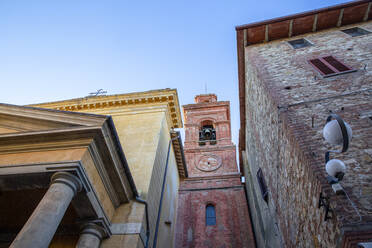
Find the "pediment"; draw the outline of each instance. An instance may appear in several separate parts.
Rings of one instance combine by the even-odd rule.
[[[53,110],[31,107],[20,106],[7,104],[0,104],[0,135],[3,134],[40,131],[62,129],[76,128],[81,127],[102,126],[102,125],[107,117],[105,116],[71,112]]]

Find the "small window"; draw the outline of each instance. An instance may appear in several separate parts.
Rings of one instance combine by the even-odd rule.
[[[216,225],[216,216],[215,207],[213,205],[209,204],[206,207],[206,225],[209,226]]]
[[[267,202],[268,200],[268,191],[267,186],[265,180],[263,176],[262,169],[260,168],[257,172],[257,177],[259,185],[263,199]]]
[[[309,63],[324,77],[328,77],[337,75],[357,71],[344,64],[343,63],[332,56],[326,56],[324,57],[320,57],[315,59],[309,60]]]
[[[287,42],[295,49],[311,46],[313,45],[308,41],[306,39],[300,38],[302,39],[298,39],[289,41]]]
[[[370,32],[364,29],[357,27],[353,27],[355,28],[346,29],[341,31],[353,37],[369,34]]]

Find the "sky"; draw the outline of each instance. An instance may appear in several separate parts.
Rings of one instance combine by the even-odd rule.
[[[195,94],[216,93],[219,100],[231,101],[232,134],[234,143],[238,144],[239,120],[239,108],[236,41],[235,26],[329,6],[345,2],[334,0],[247,0],[243,1],[211,0],[136,1],[90,0],[63,0],[59,1],[19,0],[0,0],[0,98],[0,102],[21,105],[83,97],[99,89],[105,89],[109,95],[167,88],[177,88],[181,105],[193,103]]]

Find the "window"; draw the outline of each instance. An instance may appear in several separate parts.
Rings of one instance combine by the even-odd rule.
[[[357,27],[352,28],[343,30],[341,30],[341,31],[353,37],[369,34],[370,32],[364,29]]]
[[[207,226],[216,225],[216,217],[215,208],[212,204],[208,204],[206,207],[206,224]]]
[[[289,41],[287,42],[295,49],[311,46],[313,45],[308,41],[306,39],[300,38],[302,39],[298,39]]]
[[[343,63],[332,56],[324,56],[326,57],[321,57],[309,60],[309,63],[324,77],[328,77],[337,75],[357,71],[344,64]]]
[[[263,198],[267,203],[268,199],[268,192],[267,188],[266,183],[263,176],[262,169],[260,168],[257,172],[257,177],[261,192]]]

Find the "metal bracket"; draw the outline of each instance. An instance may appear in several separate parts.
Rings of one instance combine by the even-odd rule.
[[[328,219],[332,219],[332,216],[328,216],[329,212],[333,212],[330,208],[329,198],[323,196],[321,192],[320,194],[318,206],[318,208],[322,207],[323,205],[325,209],[325,214],[324,221],[327,221]]]

